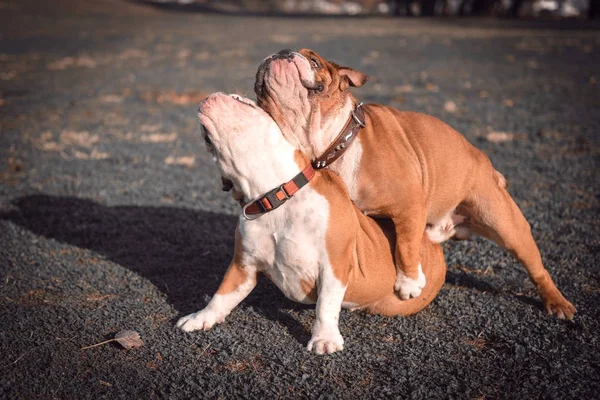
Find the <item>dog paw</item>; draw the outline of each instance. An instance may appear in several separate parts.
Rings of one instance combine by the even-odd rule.
[[[419,263],[418,270],[418,275],[417,279],[413,279],[405,275],[402,271],[398,271],[396,281],[394,286],[395,290],[399,295],[402,300],[407,300],[412,297],[414,298],[419,297],[422,291],[426,284],[426,279],[424,274],[423,274],[421,265]]]
[[[552,299],[547,299],[545,302],[545,306],[546,310],[549,315],[554,315],[560,319],[565,319],[572,320],[576,312],[576,308],[567,300],[561,295],[560,298]]]
[[[211,329],[215,324],[222,323],[225,319],[213,311],[205,309],[196,313],[190,314],[184,317],[180,318],[176,324],[176,328],[180,329],[186,332],[189,332],[199,330],[207,331]]]
[[[334,352],[343,350],[344,341],[337,326],[331,326],[327,327],[322,327],[314,329],[312,337],[307,346],[307,351],[313,351],[317,354],[321,355],[334,353]]]

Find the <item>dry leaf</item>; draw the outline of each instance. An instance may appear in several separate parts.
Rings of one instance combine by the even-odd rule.
[[[173,132],[169,133],[158,133],[143,135],[140,140],[143,142],[160,143],[166,143],[174,141],[177,137],[177,133]]]
[[[100,101],[104,103],[122,103],[123,101],[123,97],[119,95],[113,95],[115,94],[111,95],[105,95],[101,97],[100,96]]]
[[[447,112],[451,113],[455,113],[457,110],[458,109],[456,103],[450,100],[448,101],[446,101],[444,105],[444,110]]]
[[[138,348],[143,346],[144,344],[139,335],[136,331],[129,330],[125,330],[120,332],[115,335],[115,339],[121,346],[127,350],[134,348]]]
[[[113,294],[91,294],[93,295],[89,295],[86,297],[86,301],[102,301],[110,298],[117,297],[117,295]]]
[[[145,132],[154,132],[160,129],[161,125],[157,124],[145,124],[140,126],[140,131]]]
[[[486,138],[489,142],[498,143],[506,142],[511,141],[514,139],[514,134],[505,132],[491,132],[487,134]]]
[[[72,146],[74,145],[84,147],[90,147],[95,144],[100,140],[98,135],[92,135],[87,131],[70,131],[66,130],[61,132],[60,141],[63,145]]]
[[[88,57],[67,57],[62,59],[55,61],[47,65],[47,68],[51,70],[63,70],[69,67],[73,66],[91,68],[95,68],[97,64],[94,60]]]
[[[401,86],[396,86],[394,89],[395,93],[408,93],[413,91],[413,86],[411,85],[399,85]]]
[[[43,151],[59,151],[63,149],[63,146],[52,140],[53,136],[52,132],[46,131],[41,134],[39,138],[33,140],[35,146],[39,149]]]
[[[153,101],[159,103],[171,103],[179,105],[197,104],[207,98],[207,94],[202,92],[190,92],[184,93],[166,92],[155,91],[151,92],[146,92],[142,94],[142,98],[146,101]]]
[[[134,49],[130,49],[132,50],[127,50],[123,52],[117,56],[118,59],[123,60],[133,58],[144,58],[148,56],[148,53],[140,50]]]
[[[483,90],[479,93],[480,98],[485,98],[489,97],[489,95],[487,91]]]
[[[511,99],[506,99],[503,101],[503,105],[506,107],[513,107],[514,105],[514,101]]]
[[[98,160],[110,158],[110,154],[106,152],[102,152],[97,150],[98,149],[93,149],[90,155],[89,156],[90,159]]]
[[[169,156],[164,161],[166,164],[171,165],[183,165],[189,167],[190,167],[195,164],[195,159],[193,156],[189,156],[177,157]]]
[[[293,36],[289,35],[280,34],[276,34],[271,37],[271,41],[275,43],[282,44],[289,44],[293,43],[297,41],[297,38]]]
[[[434,92],[438,92],[439,91],[439,87],[438,86],[431,83],[426,83],[425,85],[425,89],[428,91]]]
[[[17,72],[13,70],[14,71],[2,72],[0,74],[0,79],[5,80],[10,80],[14,79],[17,75]]]

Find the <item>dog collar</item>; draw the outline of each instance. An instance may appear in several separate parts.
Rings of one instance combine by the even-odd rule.
[[[312,161],[313,168],[318,170],[326,167],[342,156],[346,149],[352,142],[361,128],[366,126],[365,121],[365,115],[362,107],[363,103],[359,103],[351,112],[351,116],[344,127],[341,132],[330,146],[325,151],[320,157]]]
[[[253,220],[268,212],[272,211],[280,206],[288,200],[314,177],[315,171],[310,164],[299,173],[291,180],[275,188],[254,200],[246,204],[241,199],[240,204],[242,207],[242,214],[246,220]]]

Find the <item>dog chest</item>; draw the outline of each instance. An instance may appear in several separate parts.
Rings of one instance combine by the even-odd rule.
[[[253,221],[243,221],[240,227],[242,235],[245,261],[256,265],[258,269],[264,271],[288,299],[304,303],[312,303],[308,295],[317,282],[321,266],[328,266],[329,262],[326,246],[326,237],[328,221],[329,205],[325,198],[308,187],[305,192],[300,193],[279,209],[264,215]]]

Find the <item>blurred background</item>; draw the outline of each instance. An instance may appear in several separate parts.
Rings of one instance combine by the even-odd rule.
[[[597,17],[598,9],[598,2],[593,0],[234,0],[233,0],[149,0],[156,3],[179,5],[191,8],[193,7],[225,12],[244,12],[261,13],[347,15],[382,15],[405,16],[461,16],[476,15],[510,17],[545,17],[592,18]]]

